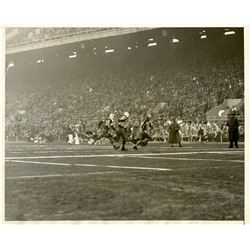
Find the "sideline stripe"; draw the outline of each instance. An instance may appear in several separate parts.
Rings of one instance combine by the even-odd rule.
[[[240,163],[244,163],[244,160],[230,160],[224,159],[226,160],[220,159],[210,159],[212,158],[207,159],[203,159],[197,158],[198,159],[192,158],[183,158],[167,157],[156,157],[144,156],[140,156],[137,158],[150,159],[156,159],[177,160],[184,161],[182,160],[187,161],[201,161],[206,162],[206,161],[223,162],[231,162]]]
[[[104,165],[86,164],[76,164],[60,163],[46,162],[32,161],[14,160],[6,160],[9,162],[25,163],[32,164],[36,164],[51,165],[68,166],[75,166],[92,167],[103,167],[108,168],[125,169],[130,169],[145,170],[162,171],[170,171],[173,169],[164,168],[160,168],[140,167],[124,166],[120,166]]]
[[[24,176],[8,177],[4,178],[8,180],[15,179],[27,179],[38,178],[42,178],[59,177],[76,177],[80,176],[97,175],[102,175],[111,173],[115,173],[115,171],[110,171],[106,172],[96,172],[86,173],[82,174],[84,173],[72,174],[56,174],[42,175],[38,175]]]
[[[8,157],[4,158],[7,160],[16,159],[40,159],[47,158],[45,159],[62,158],[83,158],[102,157],[129,157],[146,156],[157,155],[155,156],[174,155],[183,155],[202,154],[235,154],[244,153],[244,151],[237,150],[239,151],[210,151],[202,152],[198,151],[192,152],[181,152],[155,153],[151,153],[123,154],[118,154],[120,153],[114,154],[101,154],[81,155],[63,155],[37,156],[28,156],[12,157]]]

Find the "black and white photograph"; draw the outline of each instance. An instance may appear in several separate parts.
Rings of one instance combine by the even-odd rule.
[[[27,221],[149,221],[245,221],[244,162],[245,120],[244,27],[114,27],[38,27],[5,27],[5,198],[4,210],[6,222]]]

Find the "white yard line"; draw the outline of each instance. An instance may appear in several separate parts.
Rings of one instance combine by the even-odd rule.
[[[27,179],[38,178],[42,178],[59,177],[76,177],[81,176],[98,175],[102,175],[106,174],[115,173],[114,171],[109,171],[107,172],[96,172],[86,173],[70,174],[56,174],[40,175],[23,176],[6,177],[7,180],[18,179]]]
[[[206,161],[223,162],[231,162],[240,163],[244,163],[244,160],[232,160],[224,159],[226,160],[222,159],[213,159],[209,158],[209,159],[191,158],[186,158],[164,157],[156,157],[144,156],[140,156],[137,158],[150,159],[156,159],[171,160],[188,161],[201,161],[206,162]]]
[[[245,152],[243,151],[237,150],[239,151],[213,151],[203,152],[199,151],[189,152],[181,152],[155,153],[143,153],[123,154],[118,154],[120,153],[114,154],[101,154],[81,155],[59,155],[39,156],[26,156],[8,157],[4,158],[7,160],[16,159],[46,159],[65,158],[85,158],[104,157],[130,157],[145,156],[149,156],[156,155],[154,156],[174,155],[184,155],[203,154],[240,154]]]
[[[54,165],[65,166],[69,166],[73,164],[65,163],[59,163],[47,162],[33,161],[17,160],[5,160],[8,162],[24,163],[38,164],[45,165]]]
[[[168,171],[172,169],[162,168],[155,168],[145,167],[141,167],[125,166],[120,166],[104,165],[95,165],[97,166],[109,168],[124,169],[132,169],[147,170],[162,171]],[[83,166],[87,164],[85,164],[73,164],[77,166]]]
[[[34,151],[30,151],[28,152],[33,154],[44,153],[56,153],[65,152],[69,153],[76,152],[78,151],[68,150],[62,150],[64,151],[56,150],[58,151],[52,150],[48,150],[44,151],[46,150],[42,151],[40,150],[36,150]],[[19,151],[10,151],[7,153],[11,153],[20,154],[25,152],[21,151],[23,152]]]
[[[52,165],[65,166],[75,166],[92,167],[101,167],[108,168],[125,169],[130,169],[145,170],[162,171],[169,171],[172,169],[164,168],[158,168],[142,167],[124,166],[119,166],[105,165],[87,164],[73,164],[65,163],[47,162],[32,161],[18,160],[6,160],[9,162],[23,163],[34,164]]]

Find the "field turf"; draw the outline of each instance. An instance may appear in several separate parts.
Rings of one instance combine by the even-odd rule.
[[[229,149],[227,143],[185,143],[183,148],[171,147],[165,143],[153,143],[136,151],[128,144],[128,152],[116,151],[109,145],[96,146],[92,145],[70,145],[59,143],[53,143],[41,145],[26,143],[5,143],[5,221],[12,221],[103,221],[127,221],[134,220],[138,221],[152,220],[156,221],[189,220],[203,220],[244,221],[244,144],[237,149]]]

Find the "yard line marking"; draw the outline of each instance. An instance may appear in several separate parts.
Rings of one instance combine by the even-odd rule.
[[[60,163],[54,162],[56,163],[50,162],[45,162],[33,161],[15,160],[6,160],[9,162],[25,163],[32,164],[36,164],[51,165],[68,166],[76,166],[93,167],[103,167],[108,168],[125,169],[130,169],[145,170],[162,171],[170,171],[173,169],[163,168],[158,168],[142,167],[124,166],[118,166],[106,165],[88,164],[76,164]]]
[[[6,177],[5,179],[9,180],[14,179],[27,179],[38,178],[42,178],[59,177],[76,177],[80,176],[97,175],[102,175],[110,173],[115,173],[115,171],[110,171],[106,172],[96,172],[86,173],[70,174],[56,174],[40,175],[23,176]]]
[[[73,164],[65,163],[59,163],[47,162],[33,161],[17,160],[5,160],[9,162],[24,163],[39,164],[50,165],[54,165],[69,166]]]
[[[245,152],[243,151],[237,150],[239,151],[207,151],[203,152],[199,151],[189,152],[169,152],[163,153],[165,152],[157,153],[150,153],[122,154],[116,153],[118,154],[101,154],[81,155],[60,155],[40,156],[34,156],[6,157],[5,159],[9,160],[12,159],[41,159],[46,158],[44,159],[63,158],[84,158],[103,157],[128,157],[147,156],[156,155],[160,156],[167,155],[183,155],[202,154],[240,154]]]
[[[51,150],[53,151],[48,150],[44,151],[46,150],[42,151],[40,150],[37,150],[33,151],[25,151],[33,154],[42,153],[55,153],[64,152],[62,153],[66,152],[68,153],[76,152],[78,151],[69,150],[65,150],[61,151],[57,150],[59,151],[55,151]],[[20,154],[25,152],[21,151],[23,152],[19,151],[10,151],[7,153],[14,153],[18,154],[16,153]]]
[[[8,153],[22,154],[25,152],[21,151],[23,152],[19,151],[12,151]]]
[[[32,150],[34,151],[29,151],[33,153],[38,153],[51,152],[55,153],[56,152],[60,152],[57,150]]]
[[[224,162],[231,162],[240,163],[244,163],[244,160],[232,160],[224,159],[226,160],[220,159],[204,159],[196,158],[198,159],[192,158],[183,158],[167,157],[156,157],[144,156],[140,156],[137,158],[150,159],[162,159],[171,160],[192,161],[202,161],[206,162],[207,161]]]
[[[141,167],[125,166],[120,166],[104,165],[95,165],[98,166],[109,168],[125,169],[132,169],[147,170],[163,171],[170,171],[173,169],[163,168],[155,168],[145,167]],[[76,164],[74,165],[81,166],[86,164]]]
[[[150,147],[150,149],[155,149],[164,148],[162,149],[170,148],[170,146],[159,146],[155,147]],[[188,149],[193,148],[195,147],[185,146],[184,145],[185,149]],[[112,147],[111,149],[113,149]]]

